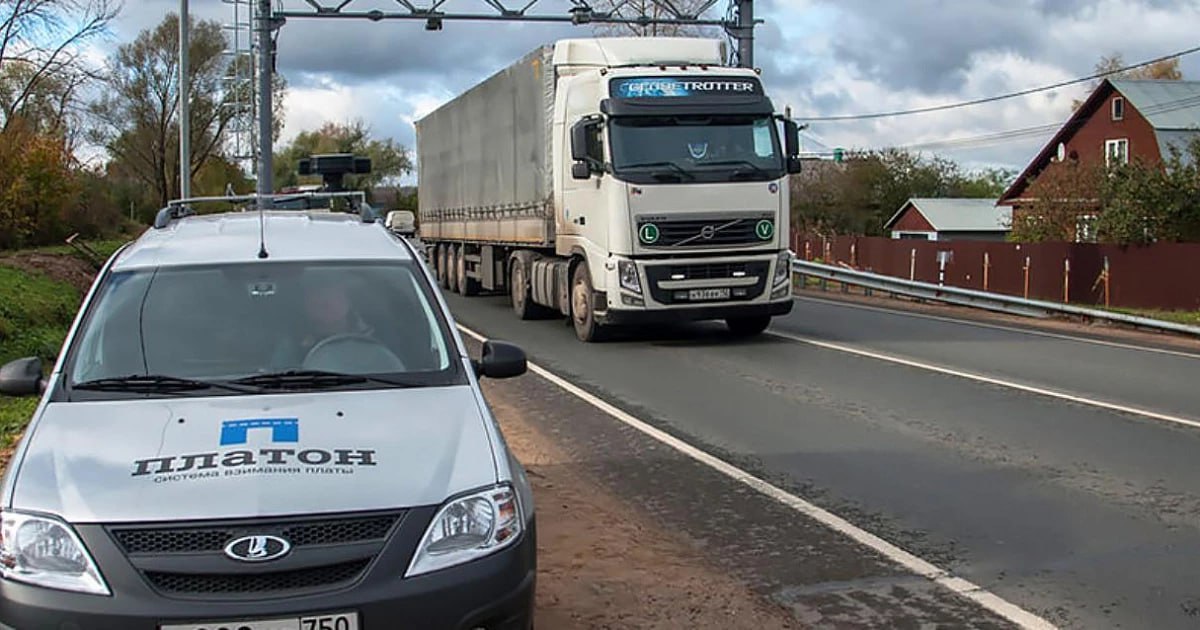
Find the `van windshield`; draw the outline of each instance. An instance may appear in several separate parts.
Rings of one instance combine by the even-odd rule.
[[[83,390],[134,376],[143,390],[147,379],[190,379],[207,383],[250,382],[255,386],[273,385],[272,376],[287,375],[301,389],[306,381],[296,375],[391,376],[389,380],[357,378],[321,381],[318,386],[368,386],[391,382],[408,386],[450,384],[461,380],[454,366],[446,328],[413,265],[406,263],[266,263],[150,269],[112,273],[106,280],[85,321],[69,358],[68,383]]]

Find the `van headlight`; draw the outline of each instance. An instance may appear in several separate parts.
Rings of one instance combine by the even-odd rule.
[[[618,262],[618,271],[621,288],[640,295],[642,291],[639,274],[635,262],[631,260],[622,260]]]
[[[92,559],[77,536],[67,524],[56,519],[13,512],[3,512],[0,516],[0,577],[48,588],[100,595],[111,594]]]
[[[791,274],[791,269],[792,255],[790,251],[786,250],[779,254],[777,258],[772,286],[777,286],[788,281]]]
[[[404,577],[411,577],[465,563],[493,553],[514,543],[519,537],[523,527],[518,499],[512,487],[499,486],[484,491],[451,500],[440,509],[426,532]]]

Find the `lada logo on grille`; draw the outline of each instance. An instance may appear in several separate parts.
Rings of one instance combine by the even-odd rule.
[[[225,555],[235,560],[246,562],[263,562],[273,560],[285,556],[292,548],[290,542],[280,537],[267,535],[256,535],[238,538],[228,543],[224,549]]]

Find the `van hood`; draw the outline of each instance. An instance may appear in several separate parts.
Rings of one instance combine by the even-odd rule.
[[[439,504],[452,494],[497,482],[497,470],[485,420],[470,386],[156,400],[50,403],[38,420],[14,482],[11,508],[55,514],[76,523],[215,519],[385,509]]]

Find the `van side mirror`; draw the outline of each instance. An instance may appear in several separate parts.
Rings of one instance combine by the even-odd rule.
[[[477,362],[473,362],[477,376],[499,379],[511,378],[527,373],[527,359],[523,350],[518,346],[500,341],[487,340],[483,344],[481,359]]]
[[[36,357],[31,357],[14,360],[0,367],[0,394],[11,396],[25,396],[41,394],[44,390],[45,386],[42,374],[43,367],[41,359]]]

